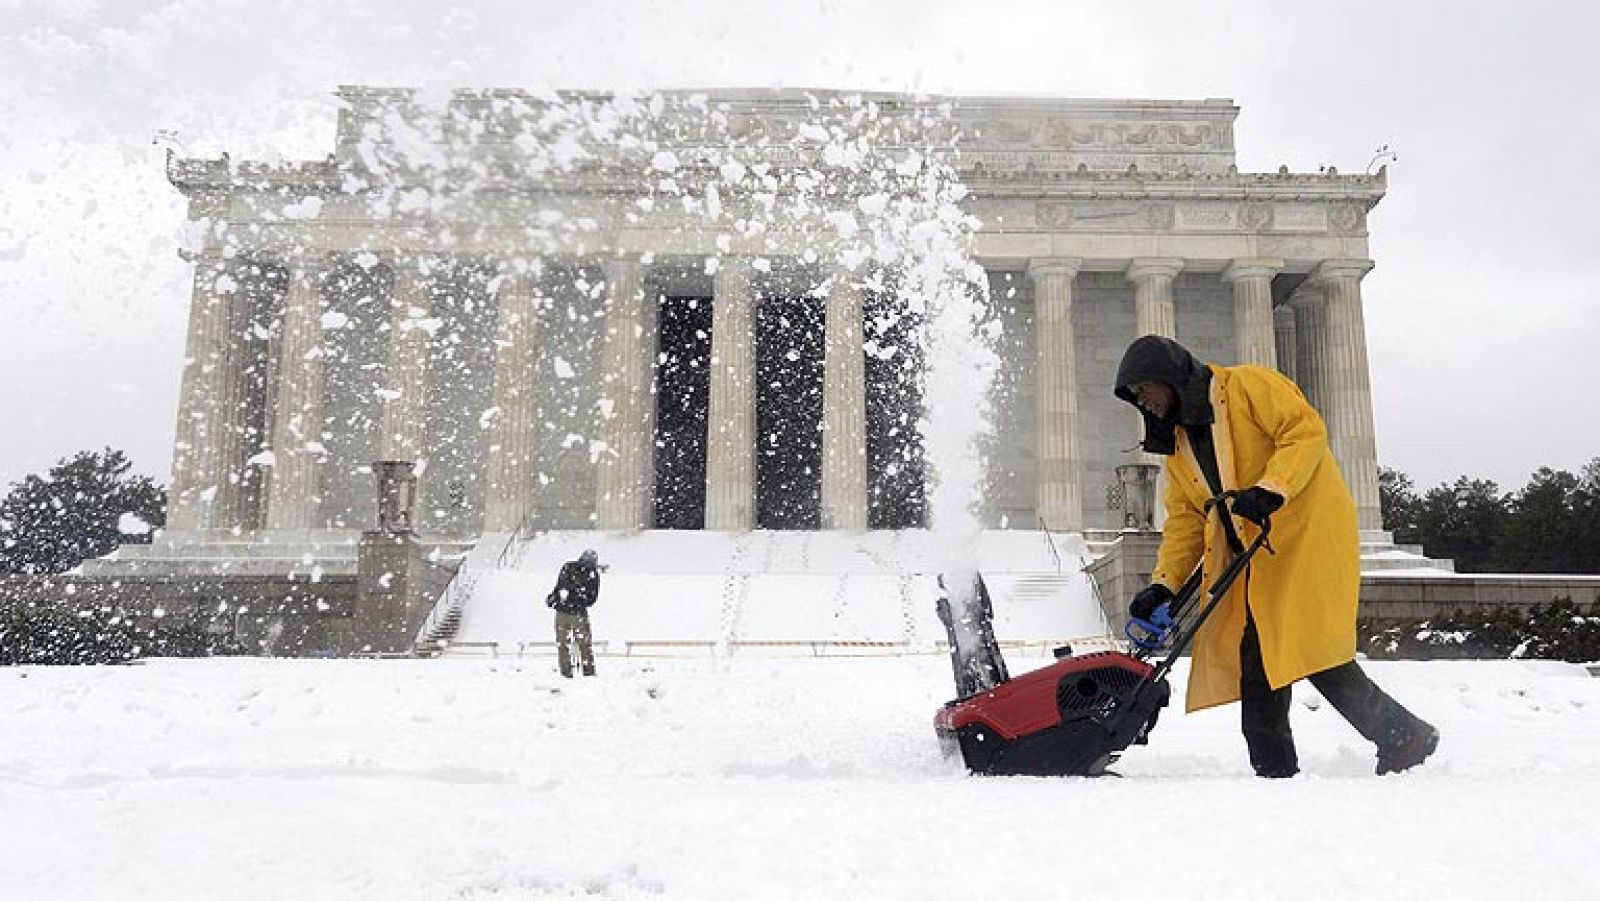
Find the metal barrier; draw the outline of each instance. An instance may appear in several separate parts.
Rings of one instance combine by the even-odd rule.
[[[609,640],[592,642],[592,649],[597,657],[627,657],[650,658],[714,655],[721,649],[728,654],[774,652],[779,656],[793,655],[812,658],[843,657],[941,655],[949,653],[949,642],[916,643],[909,641],[868,641],[813,639],[720,641],[708,640],[664,640]],[[1020,656],[1052,656],[1058,647],[1069,646],[1076,652],[1125,649],[1125,643],[1107,636],[1093,636],[1061,641],[1000,641],[1001,650]],[[556,641],[528,640],[516,642],[514,657],[555,656],[559,650]],[[501,643],[491,641],[450,643],[450,650],[457,655],[486,653],[494,658],[503,656]]]
[[[1061,574],[1063,569],[1063,559],[1054,541],[1052,533],[1041,515],[1037,520],[1046,540],[1047,546],[1055,565],[1057,574]]]

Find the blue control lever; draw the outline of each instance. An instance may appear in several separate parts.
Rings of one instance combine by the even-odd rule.
[[[1161,604],[1153,610],[1148,619],[1130,618],[1125,627],[1125,634],[1129,641],[1141,649],[1151,651],[1158,650],[1166,646],[1170,640],[1175,622],[1168,602]]]

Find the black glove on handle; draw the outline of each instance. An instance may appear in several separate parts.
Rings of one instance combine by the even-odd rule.
[[[1234,499],[1232,505],[1233,514],[1250,521],[1258,526],[1262,525],[1268,517],[1283,505],[1284,499],[1281,495],[1258,486],[1241,491]]]
[[[1135,595],[1129,604],[1128,609],[1129,617],[1148,621],[1153,612],[1163,604],[1171,601],[1175,595],[1165,586],[1159,583],[1153,583]]]

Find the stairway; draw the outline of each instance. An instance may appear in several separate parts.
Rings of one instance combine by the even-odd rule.
[[[429,657],[439,656],[451,643],[459,631],[464,609],[464,603],[448,607],[440,618],[427,629],[421,639],[416,642],[416,656]]]
[[[934,614],[938,575],[965,555],[989,577],[998,628],[1008,640],[1042,643],[1104,634],[1105,626],[1082,565],[1082,543],[1073,536],[1055,536],[1053,547],[1040,532],[988,532],[954,551],[945,539],[920,530],[863,533],[754,531],[743,533],[653,530],[629,535],[595,532],[543,532],[507,545],[505,536],[486,538],[472,554],[432,620],[419,633],[419,653],[451,655],[547,653],[553,644],[544,598],[562,562],[591,547],[608,567],[593,618],[595,647],[602,654],[668,652],[673,648],[736,649],[743,653],[827,653],[824,649],[930,650],[943,641],[944,631]]]
[[[1044,601],[1068,597],[1078,580],[1069,575],[1048,573],[1025,573],[1015,575],[1010,582],[1010,595],[1015,601]]]

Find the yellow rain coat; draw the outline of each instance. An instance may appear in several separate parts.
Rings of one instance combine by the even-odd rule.
[[[1263,487],[1284,497],[1285,504],[1271,516],[1270,544],[1277,553],[1258,552],[1245,575],[1240,577],[1195,638],[1186,707],[1191,712],[1240,699],[1240,649],[1247,602],[1257,625],[1266,676],[1274,689],[1354,659],[1359,588],[1359,534],[1354,500],[1328,447],[1325,423],[1294,383],[1276,371],[1257,366],[1211,367],[1209,397],[1215,418],[1211,431],[1223,490]],[[1203,509],[1210,493],[1185,428],[1178,428],[1176,453],[1167,457],[1164,534],[1153,579],[1176,593],[1203,555],[1205,583],[1208,587],[1232,557],[1218,513],[1207,517]],[[1233,519],[1241,541],[1247,545],[1258,533],[1252,522]]]

